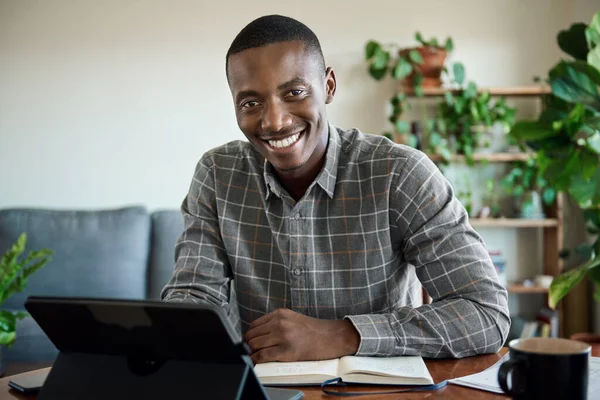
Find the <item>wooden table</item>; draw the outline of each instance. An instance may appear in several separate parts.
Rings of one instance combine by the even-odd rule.
[[[466,358],[457,360],[450,359],[438,360],[424,360],[436,384],[444,380],[472,374],[483,370],[491,366],[506,353],[507,349],[503,348],[499,353]],[[387,395],[361,396],[357,399],[374,400],[384,400],[399,399],[403,400],[424,399],[449,399],[488,400],[508,400],[506,396],[450,384],[444,388],[434,391]],[[8,387],[8,381],[19,374],[0,379],[0,400],[9,399],[35,399],[35,396],[24,396]],[[320,387],[301,387],[296,388],[304,392],[306,400],[339,398],[336,396],[329,396],[321,392]],[[373,387],[359,386],[351,386],[347,388],[340,388],[341,391],[357,391],[364,392],[400,389],[398,387],[382,386]],[[23,373],[28,375],[45,372],[50,368],[45,368]]]

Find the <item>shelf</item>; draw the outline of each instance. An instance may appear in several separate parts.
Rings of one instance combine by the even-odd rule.
[[[473,154],[473,161],[482,161],[486,160],[489,162],[504,162],[527,161],[532,155],[532,153],[516,152],[512,153],[481,153]],[[451,155],[451,161],[458,162],[465,162],[465,155]],[[442,161],[441,155],[435,154],[429,154],[428,157],[433,161]]]
[[[514,218],[473,218],[469,220],[473,228],[479,228],[531,228],[552,227],[556,227],[558,223],[557,219],[536,219]]]
[[[482,88],[478,89],[478,94],[487,91],[493,96],[528,97],[535,97],[551,93],[551,88],[546,86],[516,86],[512,87],[498,87]],[[455,93],[459,91],[456,89],[451,89],[441,87],[443,88],[423,88],[424,96],[429,97],[443,96],[448,91]],[[401,87],[399,89],[409,96],[416,96],[412,87]]]
[[[549,289],[544,287],[538,286],[525,286],[517,284],[513,284],[508,286],[507,291],[510,293],[517,293],[521,294],[532,293],[548,293]]]

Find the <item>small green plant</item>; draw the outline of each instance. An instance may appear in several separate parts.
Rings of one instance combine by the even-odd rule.
[[[448,52],[448,53],[452,52],[453,48],[453,41],[451,37],[448,37],[445,42],[444,46],[441,46],[438,41],[437,38],[434,37],[427,41],[423,39],[423,38],[420,32],[416,32],[415,34],[415,38],[417,42],[419,42],[422,46],[429,47],[433,47],[442,48]]]
[[[502,183],[507,194],[514,197],[522,197],[526,191],[537,191],[541,193],[543,201],[547,205],[553,204],[556,198],[556,190],[552,187],[548,185],[548,181],[544,178],[534,157],[530,157],[526,162],[515,162],[512,168],[507,175],[503,178]]]
[[[459,200],[463,205],[468,215],[471,217],[473,216],[473,205],[472,192],[471,188],[470,181],[466,176],[464,180],[465,184],[464,189],[458,190],[456,195]]]
[[[442,119],[443,123],[438,122],[436,126],[441,127],[439,134],[448,138],[453,134],[456,145],[456,151],[465,155],[466,160],[469,165],[474,165],[473,154],[477,148],[482,134],[482,127],[490,127],[496,123],[500,123],[507,132],[514,123],[516,109],[505,104],[507,100],[503,97],[493,102],[489,91],[479,92],[475,82],[470,81],[465,89],[446,92],[444,98],[439,105],[438,121]]]
[[[400,47],[396,43],[383,44],[375,40],[371,40],[365,44],[365,59],[369,64],[369,73],[374,79],[379,80],[383,79],[388,73],[396,80],[402,80],[413,74],[412,82],[415,93],[419,96],[423,95],[422,86],[423,76],[417,67],[425,63],[422,56],[417,49],[411,49],[404,53],[400,51]],[[445,50],[448,53],[452,52],[454,46],[451,37],[447,38],[443,47],[438,44],[438,40],[435,38],[425,41],[420,32],[416,32],[415,36],[415,40],[423,46],[436,48]]]
[[[513,162],[513,167],[503,179],[502,184],[507,194],[513,197],[515,201],[517,211],[521,217],[529,218],[536,213],[536,204],[539,204],[539,195],[542,199],[542,202],[548,206],[552,205],[556,198],[556,190],[552,187],[548,185],[548,181],[544,178],[537,163],[536,158],[530,157],[526,162]]]
[[[28,277],[40,269],[51,260],[52,251],[48,249],[43,249],[36,251],[32,251],[22,260],[18,260],[26,248],[26,234],[22,233],[15,244],[4,254],[0,260],[0,306],[13,294],[21,291],[25,288]],[[13,312],[6,310],[0,310],[0,345],[12,345],[16,339],[16,321],[29,315],[24,312]]]
[[[489,207],[489,213],[488,217],[497,218],[501,216],[501,207],[499,201],[499,197],[496,188],[496,184],[494,180],[490,178],[486,180],[486,190],[484,198],[484,202],[485,206]],[[485,217],[485,215],[481,215],[481,217]]]

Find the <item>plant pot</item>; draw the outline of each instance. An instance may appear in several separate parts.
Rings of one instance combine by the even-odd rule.
[[[481,154],[488,154],[506,151],[507,132],[504,126],[500,123],[496,123],[491,126],[487,126],[480,124],[471,127],[471,132],[475,135],[477,135],[476,148],[474,149],[474,153]]]
[[[570,336],[570,340],[571,339],[583,342],[591,345],[592,349],[590,354],[595,357],[600,357],[600,334],[588,333],[577,333]]]
[[[422,87],[439,87],[442,85],[441,76],[447,56],[446,50],[436,47],[422,46],[420,47],[403,49],[399,51],[399,56],[407,56],[411,50],[417,50],[423,59],[423,64],[417,65],[415,69],[423,75]],[[404,85],[412,87],[415,70],[404,80]]]
[[[534,190],[527,190],[520,198],[516,198],[516,209],[520,218],[531,219],[541,219],[545,218],[542,202],[542,198],[538,192]]]

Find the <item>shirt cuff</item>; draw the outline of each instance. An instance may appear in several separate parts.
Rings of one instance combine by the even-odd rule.
[[[360,344],[355,356],[389,356],[394,354],[394,350],[396,343],[396,339],[388,318],[386,315],[376,314],[370,315],[363,315],[345,316],[345,319],[349,319],[359,333],[360,337]]]

